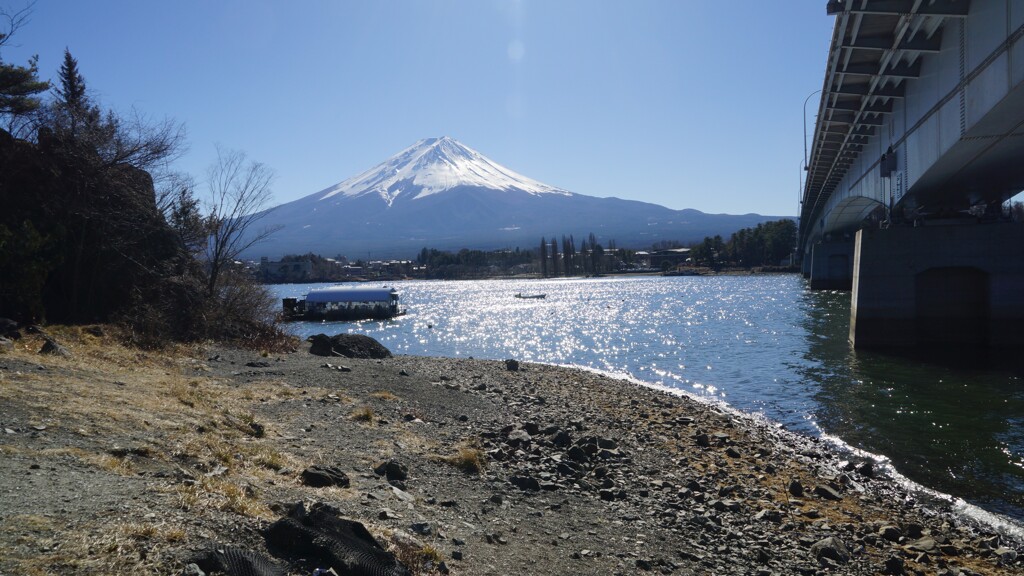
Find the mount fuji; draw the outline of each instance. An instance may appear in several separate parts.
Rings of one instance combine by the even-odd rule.
[[[318,192],[268,210],[256,226],[280,228],[266,240],[251,247],[243,256],[253,258],[314,252],[324,255],[344,254],[352,258],[411,258],[423,247],[451,250],[469,249],[531,248],[539,244],[541,237],[595,234],[602,245],[613,239],[619,247],[643,248],[661,240],[696,241],[719,234],[726,237],[736,230],[778,218],[756,215],[709,215],[696,210],[673,210],[653,204],[616,198],[600,198],[578,194],[530,179],[498,164],[450,137],[423,139],[370,170]]]

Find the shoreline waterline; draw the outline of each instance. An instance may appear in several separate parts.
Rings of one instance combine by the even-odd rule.
[[[832,446],[841,455],[848,456],[861,460],[869,460],[882,469],[875,473],[895,483],[912,495],[943,503],[955,513],[1019,541],[1024,541],[1024,523],[1005,515],[990,511],[952,495],[933,489],[914,481],[900,473],[887,456],[870,452],[848,444],[840,438],[820,430],[815,436],[807,436],[799,432],[787,429],[783,424],[772,420],[763,414],[747,412],[733,406],[724,400],[706,397],[680,389],[646,381],[626,373],[612,372],[585,366],[569,364],[549,364],[554,367],[579,370],[691,400],[728,413],[732,416],[743,418],[755,426],[764,426],[795,437],[818,438]]]
[[[390,322],[321,323],[290,327],[298,334],[352,332],[373,336],[397,354],[459,358],[507,358],[558,365],[571,365],[631,375],[641,381],[723,401],[743,412],[762,415],[799,434],[840,437],[848,445],[890,459],[901,474],[920,485],[962,498],[1006,517],[1024,521],[1024,431],[1013,424],[1017,414],[1024,413],[1024,390],[1016,373],[996,367],[947,366],[849,349],[848,341],[849,293],[808,291],[802,278],[793,275],[619,278],[513,281],[408,282],[395,284],[411,314]],[[512,298],[515,293],[548,293],[546,300],[529,302]],[[293,295],[304,287],[281,287]]]

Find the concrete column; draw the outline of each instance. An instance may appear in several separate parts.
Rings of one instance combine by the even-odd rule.
[[[1024,224],[996,224],[935,226],[862,230],[856,233],[850,331],[850,339],[856,348],[882,348],[928,346],[1020,348],[1024,345]]]
[[[812,248],[810,275],[810,289],[815,290],[850,290],[852,286],[854,253],[854,242],[850,240],[839,240],[817,243]]]

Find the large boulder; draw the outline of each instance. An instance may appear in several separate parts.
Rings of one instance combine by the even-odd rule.
[[[389,350],[374,339],[368,336],[356,334],[340,334],[330,337],[324,334],[318,334],[307,338],[311,344],[310,353],[319,356],[340,356],[350,358],[359,358],[374,359],[389,358],[393,355]]]

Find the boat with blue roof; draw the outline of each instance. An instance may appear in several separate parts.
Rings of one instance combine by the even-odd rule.
[[[405,314],[405,310],[399,307],[399,292],[394,288],[371,288],[340,286],[312,289],[302,298],[284,298],[282,302],[283,320],[345,320],[388,319]]]

